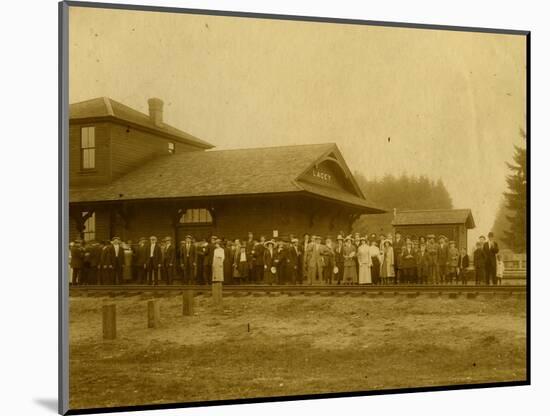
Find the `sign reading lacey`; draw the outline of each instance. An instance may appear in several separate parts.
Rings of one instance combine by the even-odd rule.
[[[332,179],[331,175],[318,169],[314,168],[312,171],[312,174],[313,176],[318,178],[327,182],[331,182]]]

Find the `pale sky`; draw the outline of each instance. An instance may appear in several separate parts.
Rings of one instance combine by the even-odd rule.
[[[331,142],[336,142],[351,170],[363,172],[368,178],[379,177],[387,173],[425,175],[435,180],[441,178],[450,192],[455,208],[471,208],[477,227],[469,237],[490,232],[502,193],[505,189],[506,161],[511,161],[514,144],[522,144],[518,130],[525,127],[526,105],[526,60],[525,37],[520,36],[352,25],[80,8],[71,7],[69,22],[70,103],[106,95],[147,114],[147,98],[156,97],[165,100],[164,121],[211,143],[220,149]]]

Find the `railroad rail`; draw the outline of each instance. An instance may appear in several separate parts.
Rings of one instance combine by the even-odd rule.
[[[526,295],[526,285],[392,285],[224,285],[223,290],[224,295],[233,296],[260,294],[270,295],[274,294],[305,295],[362,295],[379,296],[404,294],[413,297],[423,294],[460,296],[465,295],[472,297],[478,294],[499,295]],[[187,290],[192,290],[197,295],[211,295],[211,285],[141,285],[125,284],[123,285],[94,285],[74,286],[70,287],[70,296],[128,296],[144,294],[172,295],[182,293]]]

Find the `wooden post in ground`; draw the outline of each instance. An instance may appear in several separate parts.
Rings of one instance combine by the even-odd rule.
[[[214,306],[219,307],[223,306],[222,305],[222,282],[218,281],[213,281],[212,284],[212,297]]]
[[[183,315],[188,316],[192,316],[194,313],[194,294],[193,290],[189,289],[183,291],[183,310],[182,308]]]
[[[158,300],[149,300],[148,303],[148,328],[154,328],[158,327],[160,319],[160,304]]]
[[[111,340],[116,338],[116,304],[109,304],[107,305],[103,305],[102,309],[103,319],[103,338]]]

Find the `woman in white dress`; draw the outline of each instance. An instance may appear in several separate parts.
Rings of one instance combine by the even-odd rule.
[[[357,250],[357,255],[359,266],[359,274],[358,278],[359,284],[372,284],[371,274],[371,270],[372,262],[369,245],[367,243],[365,238],[360,238],[360,244]]]
[[[224,282],[224,268],[225,250],[221,246],[220,240],[215,241],[215,247],[213,255],[212,266],[212,282]]]

